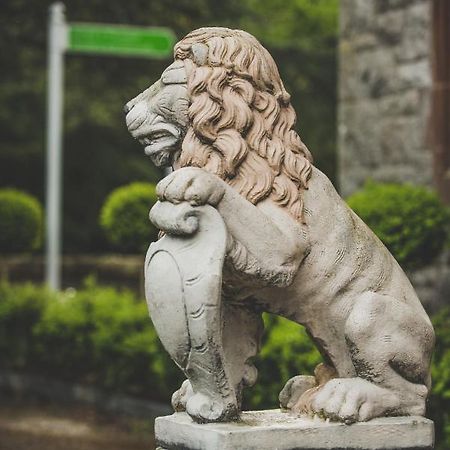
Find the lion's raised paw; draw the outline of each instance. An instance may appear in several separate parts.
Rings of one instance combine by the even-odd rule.
[[[202,169],[194,167],[184,167],[176,170],[159,182],[156,188],[157,195],[161,201],[168,201],[176,204],[185,201],[194,206],[209,204],[214,206],[218,204],[225,192],[225,184],[220,178]]]

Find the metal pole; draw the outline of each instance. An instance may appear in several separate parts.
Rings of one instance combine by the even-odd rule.
[[[61,283],[61,248],[62,178],[61,174],[62,168],[62,150],[63,88],[63,73],[64,65],[63,56],[67,43],[67,30],[64,13],[64,5],[60,3],[53,3],[49,9],[48,63],[47,108],[47,160],[46,183],[46,281],[52,289],[59,290]]]

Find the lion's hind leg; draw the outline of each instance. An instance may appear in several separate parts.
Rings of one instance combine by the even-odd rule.
[[[351,422],[368,420],[375,417],[390,415],[423,415],[425,411],[425,403],[428,392],[430,356],[434,341],[434,332],[424,312],[390,297],[374,293],[366,293],[356,303],[346,322],[345,329],[345,337],[356,374],[355,378],[337,378],[329,381],[316,392],[311,402],[312,411],[330,418]]]

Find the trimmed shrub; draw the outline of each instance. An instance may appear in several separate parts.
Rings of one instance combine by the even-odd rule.
[[[375,233],[391,252],[400,264],[408,269],[414,269],[432,262],[444,248],[448,231],[449,212],[435,193],[423,187],[409,185],[383,184],[368,182],[362,190],[348,198],[349,205]]]
[[[182,375],[162,347],[149,318],[145,301],[137,301],[133,293],[127,290],[118,291],[114,288],[98,286],[91,278],[80,291],[71,289],[61,293],[55,301],[49,303],[41,319],[33,328],[33,336],[36,342],[36,361],[35,368],[39,373],[65,380],[95,385],[104,389],[142,395],[166,401],[170,398],[174,386],[181,384]]]
[[[36,353],[35,341],[33,335],[33,326],[41,321],[42,317],[49,303],[57,297],[46,288],[29,283],[25,284],[16,284],[12,285],[4,281],[0,283],[0,368],[1,366],[11,369],[24,369],[34,364]]]
[[[4,253],[25,252],[37,249],[41,244],[42,240],[43,218],[43,213],[42,208],[38,200],[32,196],[24,192],[13,189],[0,189],[0,252]]]
[[[157,198],[154,185],[149,183],[136,182],[129,185],[123,186],[113,191],[107,198],[102,208],[100,215],[100,223],[109,241],[119,250],[130,252],[141,252],[145,251],[150,243],[157,239],[158,231],[149,220],[148,215],[150,208],[157,202]]]

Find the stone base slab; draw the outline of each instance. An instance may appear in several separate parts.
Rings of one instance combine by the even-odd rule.
[[[365,422],[348,425],[316,418],[299,417],[279,410],[242,412],[239,422],[200,424],[194,422],[186,413],[176,413],[172,415],[157,418],[155,424],[155,432],[158,448],[162,450],[298,450],[304,449],[317,450],[428,450],[434,449],[434,423],[430,420],[419,416],[380,418]]]

